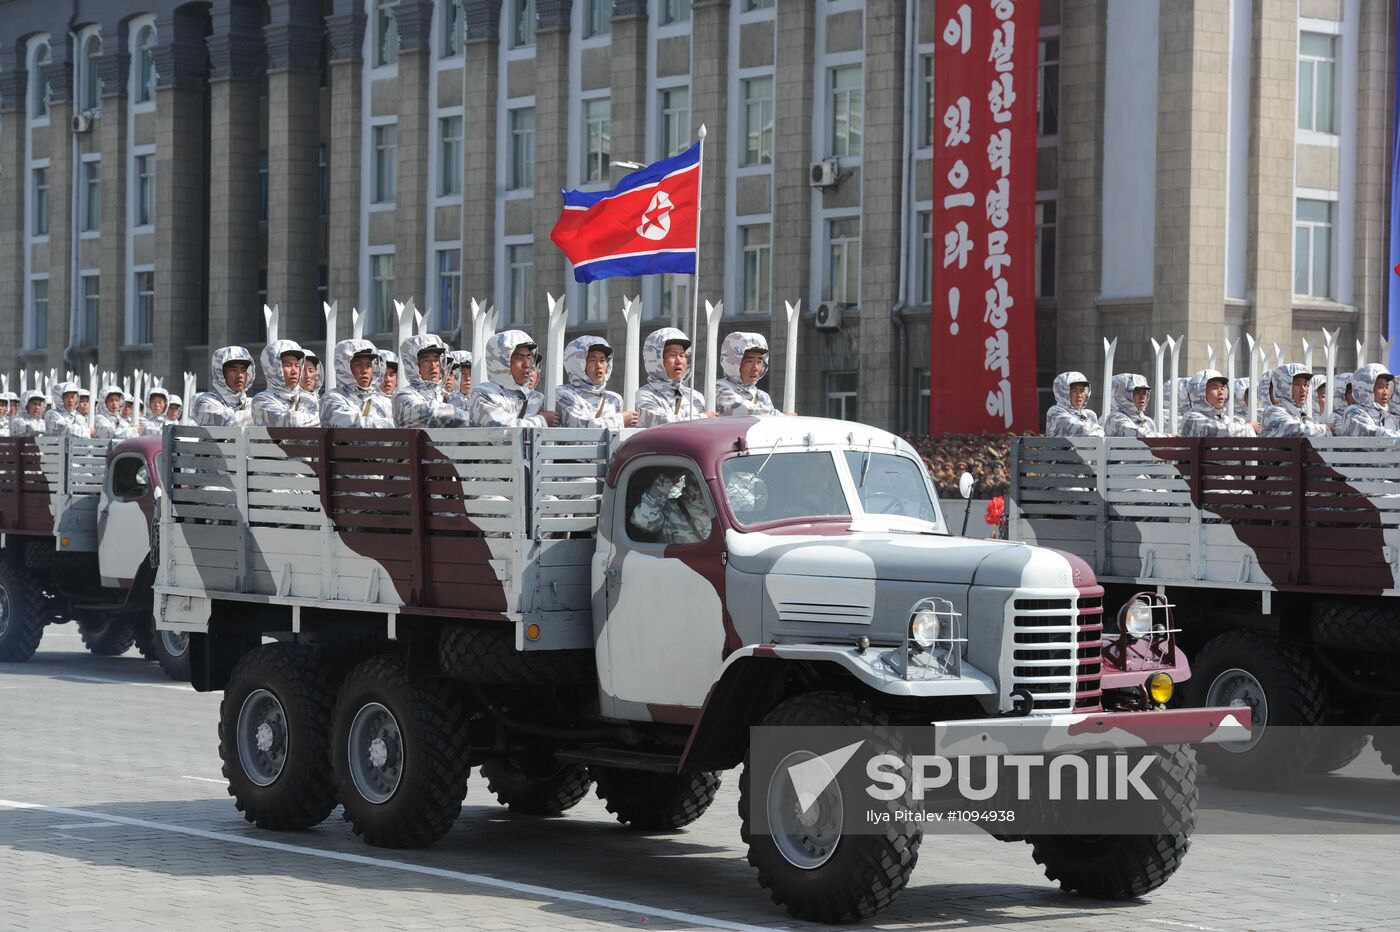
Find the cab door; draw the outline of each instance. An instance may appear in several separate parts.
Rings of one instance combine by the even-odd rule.
[[[150,556],[150,535],[154,511],[153,478],[144,454],[138,451],[118,453],[110,460],[99,506],[98,533],[98,550],[99,572],[104,586],[130,588],[142,564]]]

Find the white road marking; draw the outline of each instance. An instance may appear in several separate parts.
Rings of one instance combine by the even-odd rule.
[[[1400,823],[1400,816],[1363,811],[1317,806],[1302,807],[1310,811],[1372,819]]]
[[[42,804],[0,799],[0,808],[41,812],[99,820],[103,822],[171,833],[209,840],[317,858],[385,870],[399,871],[507,891],[522,895],[608,909],[632,915],[660,919],[691,926],[747,932],[766,932],[773,927],[755,926],[581,893],[506,880],[486,875],[462,872],[356,854],[319,849],[112,814]]]
[[[64,830],[94,828],[110,828],[115,827],[113,823],[102,821],[88,821],[86,822],[66,823],[54,825],[50,827],[55,830]]]
[[[204,782],[223,785],[227,782],[225,779],[219,778],[220,779],[188,775],[181,775],[182,779]]]
[[[1206,926],[1188,922],[1156,918],[1147,918],[1146,922],[1180,928],[1195,930],[1199,932],[1227,932],[1219,927]]]

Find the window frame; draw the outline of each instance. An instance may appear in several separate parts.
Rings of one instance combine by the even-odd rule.
[[[125,346],[147,346],[152,344],[155,308],[155,268],[152,264],[132,268],[132,301],[127,312],[125,326]],[[143,290],[142,285],[148,275],[150,285],[149,290]],[[147,304],[143,309],[143,298]]]
[[[48,240],[51,226],[52,212],[52,202],[50,164],[46,159],[42,164],[37,163],[30,165],[29,176],[30,204],[31,210],[28,234],[32,241],[44,242]]]
[[[464,115],[459,113],[439,115],[437,128],[438,150],[438,174],[436,190],[436,198],[459,198],[463,196],[463,180],[465,125]],[[447,134],[448,127],[455,121],[456,136]]]
[[[458,309],[461,303],[462,251],[460,244],[438,242],[434,248],[434,294],[438,304],[433,329],[444,332],[456,330]],[[454,280],[455,284],[451,285],[451,297],[444,301],[444,279]],[[455,258],[455,268],[444,270],[442,261],[447,258]]]
[[[102,223],[101,206],[101,158],[99,154],[83,156],[80,162],[79,181],[79,234],[81,238],[90,239],[100,236]]]
[[[147,147],[145,151],[132,152],[132,178],[133,194],[131,206],[131,225],[134,232],[149,232],[153,230],[156,204],[155,194],[156,176],[155,154],[153,147]],[[142,173],[142,165],[148,166],[148,170]]]
[[[623,541],[628,549],[663,556],[668,548],[695,548],[709,546],[716,536],[714,526],[720,514],[707,486],[701,477],[701,469],[692,459],[676,455],[647,455],[637,458],[628,464],[619,484],[624,493],[616,496],[615,502],[621,513],[618,517]],[[647,489],[641,491],[633,503],[631,492],[639,473],[651,473],[655,470],[684,468],[687,472],[687,480],[695,482],[700,491],[711,518],[710,530],[706,537],[697,542],[685,543],[639,540],[632,532],[631,512]],[[655,481],[655,474],[647,479],[648,486]]]
[[[824,300],[855,307],[860,305],[861,277],[861,264],[863,245],[863,223],[860,213],[829,214],[822,218],[823,225],[824,265],[823,288]],[[854,301],[844,290],[849,284],[849,275],[844,277],[842,297],[838,297],[834,279],[835,265],[835,252],[838,243],[842,244],[843,261],[849,264],[851,242],[855,243],[855,292]],[[834,224],[852,221],[856,224],[856,232],[854,236],[835,237]]]
[[[606,95],[583,98],[580,117],[582,138],[580,147],[582,158],[580,184],[607,183],[609,179],[611,156],[611,97]],[[604,105],[607,113],[600,119],[589,112],[596,105]],[[600,148],[595,150],[594,127],[602,127],[596,140]]]
[[[397,198],[397,118],[388,118],[371,124],[370,143],[371,164],[369,209],[373,211],[395,209]],[[392,144],[385,144],[385,141],[392,132]],[[385,152],[392,153],[387,157],[390,164],[385,165]]]
[[[155,25],[150,22],[139,29],[133,43],[131,96],[137,109],[153,109],[155,104],[155,91],[159,77],[155,67],[154,52],[157,36]]]
[[[503,244],[504,252],[506,299],[504,303],[505,321],[512,324],[524,324],[528,322],[530,301],[530,293],[533,287],[534,267],[533,240],[528,238],[518,238],[514,241],[508,240]],[[529,262],[515,262],[515,251],[519,249],[529,250]],[[517,271],[521,271],[522,281],[517,281]]]
[[[535,176],[535,155],[536,111],[535,104],[506,108],[507,155],[506,166],[506,190],[513,192],[533,191]],[[516,121],[528,113],[530,124],[528,130],[518,126]],[[528,137],[528,159],[522,158],[521,142]]]
[[[1326,198],[1295,196],[1294,202],[1292,292],[1294,298],[1306,301],[1335,301],[1337,280],[1337,249],[1336,234],[1338,201]],[[1316,269],[1317,237],[1319,231],[1326,231],[1326,268],[1327,280],[1323,295],[1319,293],[1313,276]],[[1298,291],[1298,237],[1303,230],[1307,230],[1308,252],[1306,267],[1306,290]],[[1300,208],[1303,202],[1326,205],[1328,217],[1326,222],[1301,219]]]
[[[690,84],[680,83],[657,88],[657,143],[659,158],[669,158],[684,152],[693,142],[693,97]],[[683,108],[670,105],[670,95],[683,91],[685,95],[685,104]],[[678,132],[681,128],[676,119],[682,112],[685,116],[684,132]],[[668,144],[672,135],[676,136],[674,148]]]
[[[46,348],[48,343],[47,335],[49,308],[49,288],[50,278],[48,273],[30,276],[27,284],[23,328],[23,342],[25,350],[36,350]],[[42,299],[43,311],[41,321],[39,312],[40,298],[38,293],[41,286],[43,294]]]
[[[1295,120],[1296,129],[1301,134],[1314,134],[1327,137],[1337,137],[1340,132],[1338,116],[1338,66],[1341,62],[1341,36],[1334,33],[1300,29],[1298,33]],[[1330,128],[1317,129],[1318,71],[1323,64],[1329,67],[1330,98],[1327,103]],[[1311,37],[1327,40],[1331,46],[1331,58],[1303,51],[1304,40]],[[1303,90],[1305,65],[1310,72],[1309,125],[1304,125],[1304,99]]]
[[[510,49],[520,49],[531,48],[536,45],[537,15],[535,0],[512,0],[511,12]]]
[[[92,347],[98,345],[101,302],[101,279],[100,270],[86,269],[79,272],[78,283],[79,326],[75,338],[75,345],[79,347]],[[89,290],[89,282],[95,283],[96,291]]]
[[[378,72],[397,69],[399,46],[399,39],[396,15],[393,8],[397,5],[397,0],[372,0],[368,27],[371,32],[371,71]]]
[[[51,43],[47,38],[35,44],[31,52],[29,65],[30,81],[27,110],[30,123],[37,126],[47,125],[50,119],[51,85],[45,69],[52,61]]]
[[[739,314],[772,316],[772,260],[773,250],[771,221],[757,221],[747,223],[739,222],[736,238],[738,242],[741,274],[740,279]],[[750,259],[752,255],[756,268],[754,282],[756,291],[765,292],[766,307],[757,306],[751,307],[749,302],[750,284]],[[763,243],[748,243],[749,231],[764,228],[767,232],[767,241]]]
[[[860,396],[859,387],[859,370],[834,370],[823,373],[823,394],[826,417],[841,420],[858,421]],[[838,377],[844,378],[848,376],[854,380],[854,388],[833,388],[833,380]],[[840,400],[842,414],[838,417],[831,414],[831,402],[836,399]]]
[[[691,22],[693,18],[692,5],[691,0],[657,0],[657,22],[662,26],[673,26]]]
[[[103,45],[100,33],[94,30],[90,32],[82,39],[78,70],[80,95],[80,112],[96,112],[100,110],[103,87],[97,61],[102,52]]]
[[[396,273],[394,266],[395,250],[391,247],[378,247],[368,255],[369,304],[370,328],[377,334],[394,333],[396,323],[393,319],[393,298]],[[386,279],[378,275],[378,263],[387,260],[389,274]],[[383,302],[381,307],[380,301],[381,282],[388,282],[382,293]]]
[[[774,74],[762,74],[740,79],[740,105],[743,123],[743,136],[738,167],[754,168],[772,165],[775,144],[776,100],[776,83]],[[767,82],[768,92],[766,97],[752,97],[750,93],[756,82]],[[759,128],[755,130],[753,120],[756,107],[759,115]],[[762,124],[765,112],[767,123],[766,130]],[[757,140],[756,147],[753,142],[756,136]]]
[[[835,158],[858,159],[863,155],[865,78],[863,61],[829,65],[826,70],[827,126],[827,146],[830,156]],[[844,141],[839,144],[838,127],[841,95],[846,98],[846,132]],[[849,73],[857,74],[860,80],[858,88],[837,88],[837,82],[840,76]],[[855,112],[859,126],[852,133],[851,126],[851,112]],[[857,102],[853,110],[851,104],[853,98]],[[857,137],[853,147],[852,136]]]
[[[440,59],[449,59],[461,57],[464,53],[466,34],[466,19],[464,3],[460,0],[446,0],[441,5],[442,15],[440,26],[442,33],[442,41],[440,51]]]

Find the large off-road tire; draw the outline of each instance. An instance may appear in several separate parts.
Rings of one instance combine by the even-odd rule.
[[[1311,614],[1312,639],[1318,644],[1328,648],[1369,653],[1383,653],[1400,654],[1400,615],[1395,606],[1386,604],[1389,600],[1375,599],[1321,599],[1313,603]]]
[[[587,685],[596,682],[596,660],[592,650],[545,651],[520,651],[515,648],[513,625],[486,622],[448,625],[443,628],[439,643],[440,665],[447,676],[477,684],[534,685],[544,686]]]
[[[136,638],[132,623],[128,618],[117,616],[109,616],[78,620],[80,636],[85,647],[95,656],[114,657],[123,655],[134,645]]]
[[[334,668],[323,652],[309,645],[280,643],[261,646],[246,654],[232,671],[221,703],[219,733],[223,772],[236,805],[248,821],[269,830],[303,830],[321,823],[336,805],[327,741],[336,679]]]
[[[1395,775],[1400,776],[1400,726],[1391,726],[1377,731],[1372,737],[1372,743],[1382,760],[1392,771]]]
[[[166,675],[173,680],[186,683],[190,682],[190,668],[189,637],[186,633],[167,630],[156,631],[152,646],[153,657]]]
[[[1313,774],[1326,774],[1340,770],[1354,761],[1365,749],[1370,736],[1351,727],[1323,725],[1320,730],[1317,746],[1305,767],[1305,772]]]
[[[436,842],[450,830],[461,809],[468,777],[466,708],[450,681],[410,674],[403,656],[387,653],[363,661],[348,674],[336,702],[331,733],[331,752],[337,795],[356,834],[372,845],[394,848],[422,847]]]
[[[1193,674],[1190,684],[1190,704],[1197,707],[1241,705],[1252,710],[1253,733],[1248,741],[1202,746],[1198,755],[1212,777],[1227,785],[1257,789],[1275,789],[1295,780],[1315,757],[1322,731],[1325,709],[1323,686],[1311,658],[1299,647],[1281,642],[1275,634],[1245,629],[1230,629],[1210,640],[1193,660]]]
[[[811,805],[805,822],[793,822],[793,827],[808,825],[791,833],[755,831],[751,813],[760,808],[769,814],[768,827],[776,828],[774,817],[795,806],[791,780],[786,778],[786,767],[780,766],[766,785],[755,785],[750,752],[740,778],[739,812],[742,838],[748,847],[747,861],[757,870],[759,884],[770,891],[771,899],[795,917],[824,922],[850,922],[866,919],[890,905],[904,889],[917,860],[922,833],[917,827],[893,818],[880,834],[845,833],[846,823],[856,817],[857,808],[886,805],[891,809],[909,806],[899,799],[886,804],[867,799],[845,803],[838,781],[833,781]],[[826,691],[793,696],[772,709],[763,719],[763,725],[825,725],[860,726],[874,731],[887,724],[885,717],[868,704],[846,693]],[[800,754],[807,760],[832,749],[816,748]]]
[[[574,806],[586,796],[593,782],[586,767],[582,765],[550,761],[537,763],[494,757],[484,762],[481,768],[482,776],[486,778],[489,789],[501,804],[508,806],[513,812],[546,816],[557,816]]]
[[[1163,885],[1177,870],[1190,846],[1190,836],[1195,826],[1199,793],[1196,782],[1197,761],[1189,745],[1171,745],[1153,749],[1160,764],[1143,777],[1158,799],[1160,824],[1167,830],[1160,833],[1140,835],[1048,835],[1027,837],[1036,863],[1044,866],[1046,876],[1067,892],[1091,898],[1116,900],[1140,897]]]
[[[158,660],[155,650],[156,630],[154,624],[154,618],[132,625],[135,642],[135,647],[144,659],[154,662]]]
[[[42,596],[38,588],[10,562],[0,559],[0,662],[15,663],[27,661],[33,656],[42,637],[45,621],[42,611]]]
[[[713,802],[721,783],[720,772],[700,771],[672,774],[597,766],[590,768],[590,774],[596,782],[596,794],[619,822],[636,829],[648,831],[672,831],[688,825],[701,817]]]

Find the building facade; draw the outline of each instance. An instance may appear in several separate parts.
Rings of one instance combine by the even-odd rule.
[[[802,300],[798,408],[921,433],[927,423],[931,278],[937,256],[931,235],[934,52],[940,33],[927,0],[75,0],[0,0],[0,282],[0,369],[148,369],[172,384],[189,368],[206,384],[209,349],[230,343],[260,346],[263,302],[281,305],[284,335],[304,342],[324,339],[323,299],[363,311],[366,333],[388,347],[394,299],[413,297],[452,344],[471,332],[462,310],[473,296],[497,304],[502,322],[544,337],[548,293],[567,295],[573,333],[599,333],[623,346],[622,297],[641,295],[649,326],[690,319],[692,279],[668,276],[577,285],[549,237],[565,187],[609,187],[625,170],[613,161],[647,162],[683,149],[707,126],[699,294],[726,307],[720,329],[761,331],[774,349],[769,389],[781,393],[787,301]],[[1247,331],[1290,346],[1324,326],[1343,328],[1343,346],[1384,332],[1395,0],[1041,0],[1036,227],[1037,346],[1042,390],[1056,369],[1099,370],[1101,337],[1120,336],[1119,367],[1151,367],[1149,335],[1186,334],[1188,366],[1204,365],[1206,344]]]

